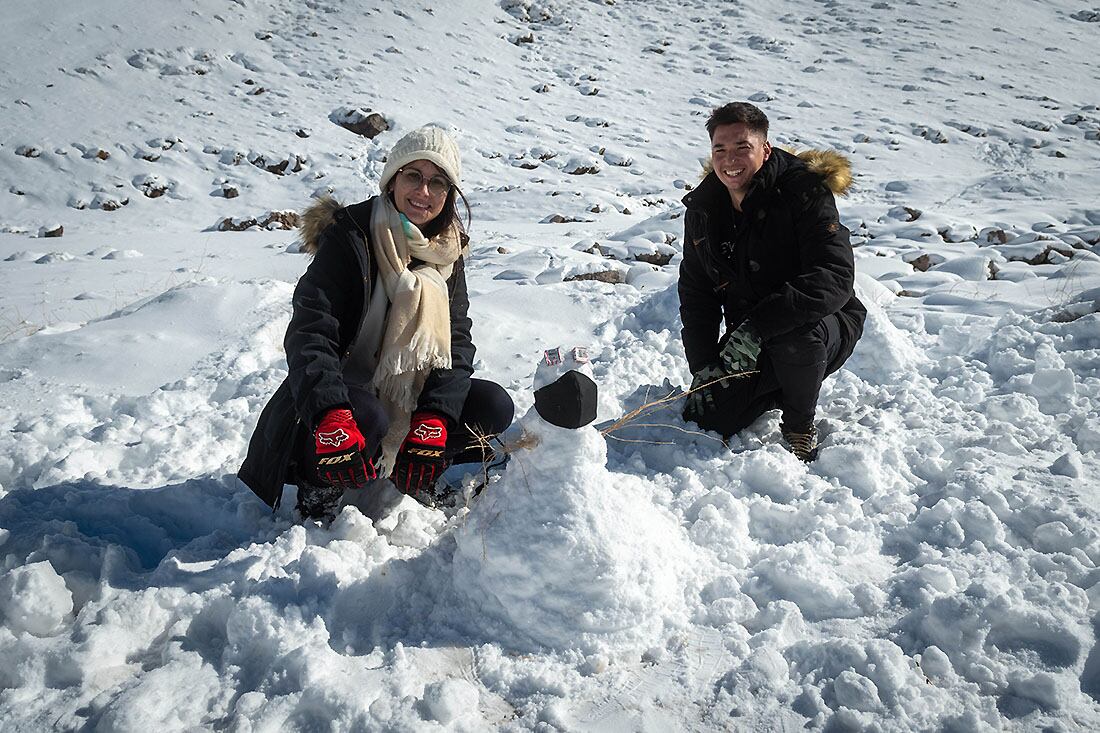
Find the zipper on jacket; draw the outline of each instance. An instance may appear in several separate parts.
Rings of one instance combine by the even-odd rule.
[[[341,368],[347,362],[356,346],[362,324],[369,306],[372,295],[371,270],[371,257],[369,239],[363,238],[363,256],[366,266],[363,278],[364,294],[362,309],[359,315],[357,327],[341,359]],[[357,229],[362,233],[362,229],[356,224]],[[349,232],[350,235],[356,232]]]

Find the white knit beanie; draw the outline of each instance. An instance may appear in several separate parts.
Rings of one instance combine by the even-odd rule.
[[[461,184],[461,164],[459,151],[456,143],[449,133],[437,126],[428,125],[409,132],[396,143],[388,155],[379,183],[380,191],[385,192],[390,181],[400,168],[416,160],[428,160],[441,168],[451,182],[458,188]]]

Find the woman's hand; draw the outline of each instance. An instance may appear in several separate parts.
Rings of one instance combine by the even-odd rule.
[[[447,437],[446,420],[439,415],[429,412],[416,412],[412,417],[410,429],[399,450],[392,479],[399,490],[424,503],[431,504],[432,490],[436,481],[447,467],[444,453]]]
[[[360,488],[377,477],[377,469],[372,460],[364,456],[365,441],[349,409],[334,409],[328,411],[319,424],[314,435],[317,460],[316,471],[319,478],[330,485],[345,488]]]

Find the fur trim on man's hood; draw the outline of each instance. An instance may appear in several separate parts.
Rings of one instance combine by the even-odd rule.
[[[827,187],[836,195],[845,196],[849,191],[853,182],[853,178],[850,161],[846,156],[831,150],[808,149],[800,152],[787,150],[804,162],[810,171],[820,176]],[[708,158],[704,164],[703,177],[705,178],[713,169],[711,158]]]
[[[825,184],[834,194],[842,196],[847,195],[853,183],[853,178],[850,160],[845,156],[835,151],[827,150],[808,149],[794,154],[805,163],[810,171],[822,177]]]
[[[331,196],[326,195],[317,199],[303,212],[299,226],[300,238],[302,242],[301,250],[311,255],[315,254],[319,247],[321,233],[331,224],[335,221],[336,212],[343,208],[341,203]]]

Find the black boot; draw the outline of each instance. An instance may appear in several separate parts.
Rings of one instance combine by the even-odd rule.
[[[336,512],[343,494],[343,489],[324,484],[316,485],[302,482],[298,484],[296,509],[303,520],[318,520],[324,522],[329,522],[335,518]]]

